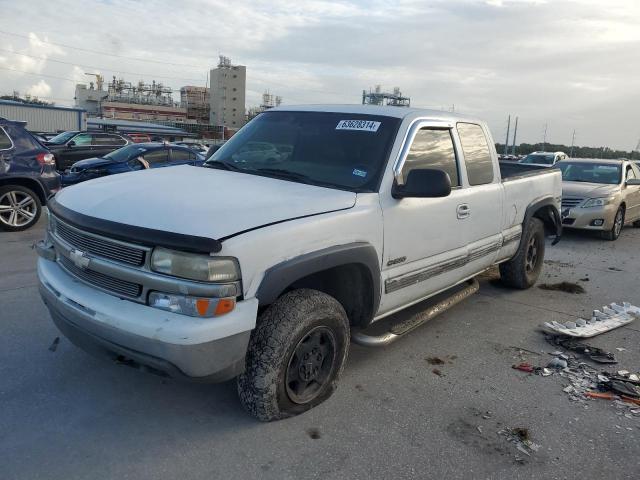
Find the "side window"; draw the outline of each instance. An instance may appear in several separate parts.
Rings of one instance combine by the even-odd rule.
[[[12,142],[11,140],[4,130],[4,129],[0,128],[0,150],[4,150],[9,149],[12,147]]]
[[[637,178],[634,171],[631,166],[628,166],[627,168],[626,177],[627,181],[629,179],[635,179]]]
[[[128,166],[133,170],[141,170],[145,168],[142,162],[136,158],[133,159],[128,161]]]
[[[630,167],[634,173],[634,177],[631,178],[633,178],[640,179],[640,168],[637,163],[635,164],[631,164]]]
[[[457,129],[459,134],[464,155],[468,179],[470,185],[479,185],[492,183],[494,179],[493,165],[488,144],[486,138],[482,129],[479,125],[467,123],[457,123]]]
[[[452,187],[460,186],[455,153],[452,138],[449,130],[422,128],[417,132],[405,161],[402,172],[402,182],[406,181],[407,176],[410,171],[414,169],[423,169],[430,168],[443,170],[449,175]]]
[[[92,143],[92,135],[87,133],[83,133],[77,135],[71,139],[75,144],[77,146],[82,146],[91,145]]]
[[[172,149],[171,157],[173,162],[184,162],[189,160],[189,151],[185,150]]]
[[[126,142],[123,138],[118,135],[112,134],[105,134],[107,135],[103,135],[101,141],[100,145],[121,146],[126,144]]]
[[[151,168],[163,165],[167,163],[168,159],[167,150],[165,149],[156,150],[145,154],[144,158],[149,164]]]

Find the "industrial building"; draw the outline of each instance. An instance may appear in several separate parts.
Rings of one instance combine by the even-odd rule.
[[[6,100],[0,100],[0,117],[12,120],[25,121],[27,129],[33,132],[46,133],[55,133],[68,130],[86,130],[87,122],[87,117],[86,113],[83,109],[62,107],[50,105],[38,105]]]
[[[269,109],[279,106],[282,102],[282,98],[283,97],[271,94],[268,90],[263,93],[262,98],[262,105],[248,109],[247,116],[247,121],[250,120],[261,113]]]
[[[410,98],[402,95],[399,87],[394,87],[393,92],[383,92],[380,85],[376,85],[373,91],[370,88],[369,92],[363,89],[362,98],[362,104],[379,105],[384,105],[406,107],[410,107]]]
[[[174,102],[172,96],[172,89],[155,80],[148,84],[141,81],[136,84],[119,79],[114,76],[105,88],[104,76],[97,74],[90,74],[96,76],[96,83],[90,82],[89,86],[82,84],[76,84],[75,103],[76,107],[84,109],[91,116],[128,120],[136,120],[149,122],[160,121],[183,123],[187,121],[187,109]]]
[[[216,126],[225,126],[231,129],[239,129],[245,122],[245,112],[246,108],[245,104],[246,88],[246,66],[232,65],[231,60],[225,56],[220,56],[218,67],[210,71],[210,124]]]
[[[199,124],[209,124],[210,116],[210,89],[206,87],[192,86],[183,86],[180,90],[180,105],[186,109],[186,117],[188,121],[193,121]]]

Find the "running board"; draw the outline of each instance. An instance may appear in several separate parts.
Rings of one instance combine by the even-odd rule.
[[[474,294],[479,290],[479,282],[474,278],[467,281],[465,288],[431,306],[427,309],[418,313],[407,319],[394,324],[386,333],[376,336],[366,334],[361,330],[356,330],[352,331],[351,338],[353,342],[361,346],[370,347],[386,346],[395,341],[416,328],[432,319]]]

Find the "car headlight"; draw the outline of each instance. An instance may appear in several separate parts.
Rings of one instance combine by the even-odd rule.
[[[237,259],[230,257],[214,257],[202,254],[197,254],[175,251],[159,247],[154,249],[151,260],[151,269],[157,272],[169,275],[193,280],[209,282],[231,282],[240,280],[240,269]]]
[[[149,293],[149,299],[148,304],[152,307],[167,311],[174,313],[196,317],[215,317],[223,315],[234,310],[236,305],[236,298],[209,298],[159,292],[154,291]]]
[[[584,205],[582,205],[582,208],[595,207],[605,206],[613,201],[613,197],[604,197],[600,198],[592,198],[586,201]]]

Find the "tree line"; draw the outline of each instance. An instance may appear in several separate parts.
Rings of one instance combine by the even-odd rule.
[[[636,151],[631,151],[615,150],[608,147],[589,147],[573,146],[573,158],[591,158],[614,159],[624,158],[631,159],[640,159],[640,152]],[[539,143],[535,144],[522,143],[515,146],[515,155],[526,155],[535,151],[543,151],[543,145]],[[571,150],[571,146],[559,144],[552,144],[548,143],[544,145],[544,151],[561,151],[570,154]],[[504,144],[496,143],[495,146],[498,154],[503,154],[505,149]],[[512,154],[512,146],[508,147],[508,154]]]

